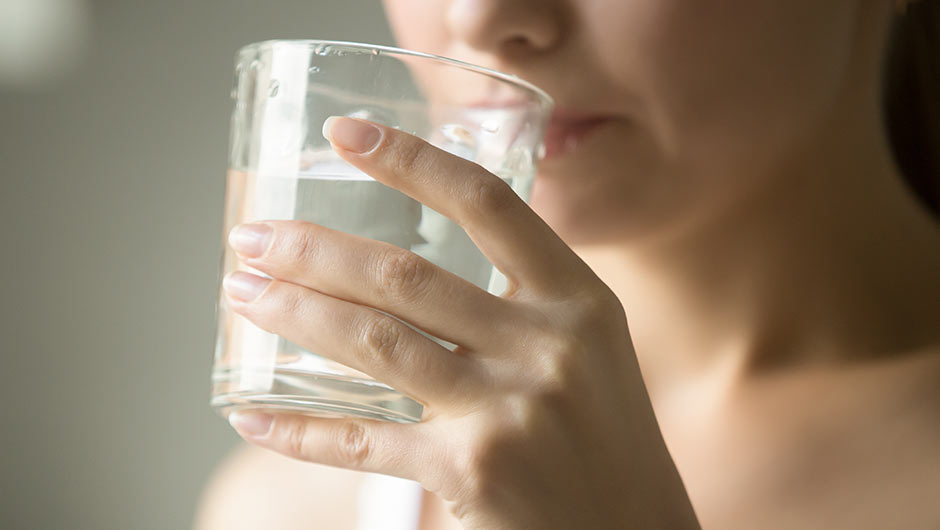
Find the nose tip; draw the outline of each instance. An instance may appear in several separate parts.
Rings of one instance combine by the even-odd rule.
[[[560,39],[562,32],[562,17],[550,0],[453,0],[447,14],[448,28],[453,36],[473,49],[498,55],[524,53],[534,53],[552,48]]]

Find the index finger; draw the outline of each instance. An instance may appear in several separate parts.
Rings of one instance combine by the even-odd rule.
[[[377,180],[425,204],[459,224],[483,253],[509,280],[510,286],[557,294],[579,284],[577,280],[590,274],[590,270],[512,189],[505,181],[476,164],[437,148],[419,138],[395,129],[364,120],[344,117],[331,117],[323,125],[324,134],[341,157]]]

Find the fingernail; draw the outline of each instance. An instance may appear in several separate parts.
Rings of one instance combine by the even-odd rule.
[[[357,153],[365,153],[376,147],[382,137],[382,131],[377,127],[367,122],[349,118],[332,116],[325,121],[323,127],[323,135],[334,144],[345,150]]]
[[[270,431],[273,420],[273,415],[260,413],[249,413],[236,411],[229,414],[228,419],[232,427],[243,436],[254,438],[264,438]]]
[[[252,224],[245,224],[237,226],[230,232],[228,240],[233,249],[240,254],[246,257],[252,258],[261,257],[270,245],[273,231],[271,227],[262,223],[254,223]]]
[[[223,287],[228,294],[237,299],[247,302],[253,301],[267,286],[271,280],[260,276],[240,271],[236,271],[227,275],[223,280]]]

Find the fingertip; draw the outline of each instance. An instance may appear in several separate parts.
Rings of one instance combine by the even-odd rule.
[[[238,270],[229,273],[222,279],[222,286],[225,293],[236,299],[246,303],[254,301],[268,286],[272,280],[264,277],[255,275],[247,272]]]
[[[362,155],[370,153],[382,142],[383,132],[379,125],[366,120],[344,116],[331,116],[324,122],[323,133],[334,148],[338,148],[350,153]]]
[[[274,417],[270,414],[264,413],[235,411],[228,415],[229,424],[243,437],[254,439],[263,439],[267,437],[271,430]]]
[[[331,134],[331,128],[337,117],[335,116],[329,116],[323,123],[321,132],[325,139],[327,139],[332,145],[333,141]]]

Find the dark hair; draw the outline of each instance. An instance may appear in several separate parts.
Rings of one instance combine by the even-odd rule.
[[[912,189],[936,216],[940,214],[940,32],[940,2],[936,0],[922,0],[909,3],[906,10],[896,16],[887,53],[884,83],[884,108],[888,133],[897,163]]]

